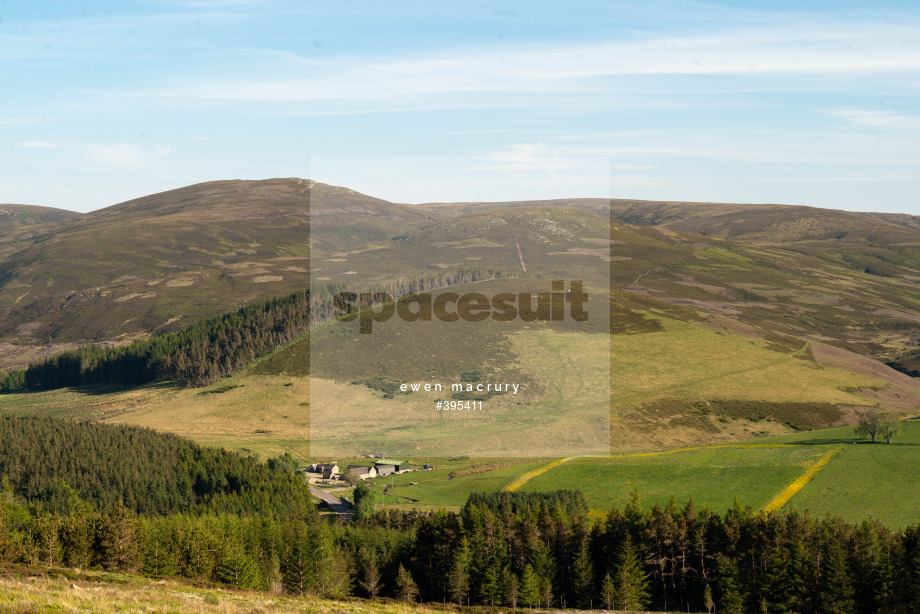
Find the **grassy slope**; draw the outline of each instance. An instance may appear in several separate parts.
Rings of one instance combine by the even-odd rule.
[[[759,418],[757,402],[747,408],[716,402],[727,399],[759,401],[775,408],[793,400],[792,409],[801,413],[803,400],[814,403],[819,410],[810,428],[841,419],[844,415],[825,404],[872,405],[878,401],[854,387],[889,385],[881,380],[819,365],[796,354],[768,348],[765,341],[717,333],[699,325],[658,317],[662,331],[608,337],[541,330],[523,331],[513,336],[506,350],[518,369],[505,380],[532,382],[518,397],[503,395],[484,401],[484,412],[445,415],[434,410],[435,394],[420,392],[385,400],[380,392],[351,382],[352,373],[343,381],[315,378],[312,391],[305,375],[266,374],[259,369],[269,358],[204,390],[154,386],[128,390],[68,390],[0,396],[2,410],[129,423],[183,434],[203,443],[264,452],[281,451],[290,446],[306,456],[312,421],[314,455],[384,452],[394,455],[445,456],[452,454],[523,455],[535,456],[604,453],[607,435],[587,425],[590,420],[605,420],[609,406],[605,394],[606,365],[593,360],[611,355],[611,386],[614,400],[613,445],[618,450],[644,450],[789,432],[781,415],[773,419]],[[453,381],[445,374],[420,379],[394,371],[390,376],[400,381]],[[573,432],[596,438],[579,442],[571,437]]]
[[[127,612],[186,613],[212,613],[233,614],[245,612],[259,612],[267,614],[294,613],[401,614],[446,612],[458,610],[449,606],[435,607],[387,601],[369,601],[360,599],[334,600],[310,596],[296,597],[271,593],[225,589],[212,586],[197,586],[177,580],[157,580],[123,574],[30,567],[9,571],[0,576],[0,611],[4,614],[31,614],[37,612],[92,612],[100,614]]]
[[[0,396],[0,411],[74,419],[98,420],[144,426],[189,437],[202,444],[275,456],[287,451],[304,458],[309,457],[309,428],[308,385],[306,381],[283,377],[260,377],[254,379],[236,376],[204,389],[177,388],[170,385],[153,385],[130,389],[111,389],[65,390]]]
[[[458,607],[451,604],[410,604],[388,600],[368,600],[356,598],[336,600],[310,596],[296,597],[272,593],[226,589],[213,586],[195,586],[189,583],[171,579],[157,580],[132,575],[35,567],[25,567],[5,572],[0,578],[0,611],[4,614],[33,614],[37,612],[92,612],[98,614],[110,614],[126,612],[221,614],[253,613],[270,614],[292,613],[313,614],[430,614],[460,612],[478,613],[496,611],[487,607]],[[503,609],[508,612],[556,612],[560,610]]]
[[[450,395],[420,392],[385,400],[380,392],[352,382],[361,371],[350,372],[347,365],[371,357],[375,372],[397,381],[456,381],[455,372],[474,367],[448,364],[443,372],[414,371],[419,365],[390,352],[386,336],[381,334],[381,357],[374,358],[372,344],[356,344],[358,355],[323,368],[341,367],[341,380],[315,376],[312,387],[304,373],[307,356],[296,354],[306,343],[295,344],[204,390],[157,385],[127,390],[68,390],[0,396],[0,410],[122,422],[175,432],[207,444],[274,454],[289,449],[308,456],[312,424],[313,456],[382,452],[413,456],[448,456],[452,454],[552,456],[606,452],[608,434],[597,429],[607,421],[606,375],[609,371],[613,411],[610,441],[614,450],[646,450],[734,440],[790,432],[790,423],[809,429],[834,424],[850,415],[846,407],[873,406],[895,409],[916,395],[912,380],[902,383],[816,363],[804,349],[782,346],[765,339],[717,332],[699,323],[681,322],[652,311],[638,314],[637,325],[654,316],[658,330],[619,335],[577,335],[560,330],[532,329],[515,333],[492,355],[508,372],[497,379],[523,383],[520,395],[500,395],[484,401],[484,411],[447,414],[434,410],[434,399]],[[443,329],[458,337],[438,337],[453,357],[465,334],[462,327]]]
[[[465,504],[470,492],[489,492],[501,490],[520,474],[538,468],[546,463],[547,459],[533,459],[495,458],[486,460],[456,459],[430,459],[430,463],[438,468],[427,471],[417,471],[368,480],[377,493],[377,502],[392,507],[395,498],[399,506],[404,508],[423,507],[444,507],[457,510]],[[382,492],[384,486],[389,487],[385,498]]]
[[[754,445],[745,447],[715,447],[646,455],[630,455],[601,458],[574,459],[530,480],[522,487],[522,491],[543,491],[561,488],[576,488],[583,491],[592,508],[600,510],[624,506],[629,500],[634,489],[638,487],[643,505],[665,505],[673,495],[680,504],[692,498],[696,505],[723,512],[734,504],[736,496],[741,504],[758,508],[762,507],[824,452],[823,446],[795,447],[762,447]]]
[[[644,506],[665,505],[673,495],[679,504],[692,498],[696,505],[723,512],[737,501],[743,506],[763,507],[827,452],[839,450],[835,457],[785,506],[819,515],[834,513],[853,523],[872,517],[894,528],[920,523],[920,506],[911,494],[920,489],[920,478],[913,469],[920,460],[920,420],[904,421],[901,432],[892,444],[871,444],[854,436],[852,426],[762,439],[754,443],[709,446],[660,452],[571,459],[529,479],[520,491],[548,491],[562,488],[582,490],[596,517],[611,507],[623,507],[637,487]],[[506,487],[510,479],[544,465],[549,461],[499,469],[490,474],[460,475],[449,481],[435,472],[399,476],[390,494],[412,498],[419,505],[458,505],[473,491]],[[399,486],[411,481],[420,483],[413,486]]]
[[[568,206],[606,213],[617,220],[641,226],[648,226],[759,245],[778,245],[832,261],[842,262],[859,271],[868,266],[884,274],[920,270],[920,254],[917,249],[917,235],[920,225],[917,216],[851,212],[800,206],[767,204],[699,203],[679,201],[646,201],[623,199],[562,199],[558,200],[537,201],[434,204],[422,206],[425,210],[435,213],[453,209],[469,215],[506,207],[526,207],[539,203],[545,206]]]
[[[808,509],[814,514],[834,513],[851,522],[857,522],[872,517],[894,527],[920,523],[920,502],[915,495],[920,489],[920,477],[915,469],[920,463],[920,422],[908,421],[902,424],[902,433],[895,437],[892,444],[849,443],[852,437],[852,429],[829,430],[814,434],[822,439],[842,441],[840,453],[797,495],[787,505],[797,509]]]

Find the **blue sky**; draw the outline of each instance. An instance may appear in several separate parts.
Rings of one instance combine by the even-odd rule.
[[[920,4],[913,2],[566,2],[392,1],[286,2],[230,0],[123,2],[0,2],[0,202],[36,204],[88,211],[147,194],[214,179],[304,176],[400,202],[525,199],[579,196],[700,201],[775,202],[847,209],[920,213]]]

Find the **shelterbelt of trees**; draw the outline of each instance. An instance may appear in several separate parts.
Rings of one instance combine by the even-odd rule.
[[[309,321],[309,290],[303,290],[243,307],[236,312],[200,321],[179,332],[156,336],[121,347],[105,347],[89,345],[60,353],[6,376],[0,386],[7,391],[19,389],[39,390],[98,384],[142,384],[159,380],[177,380],[198,384],[211,381],[234,370],[292,340],[305,332]]]
[[[204,448],[184,438],[137,427],[57,420],[49,418],[1,416],[0,421],[0,476],[9,495],[26,503],[40,513],[66,514],[85,505],[97,512],[112,513],[119,505],[134,513],[148,515],[228,513],[263,517],[302,516],[315,511],[308,487],[294,471],[296,464],[290,455],[261,463],[258,459],[219,449]]]
[[[234,453],[203,449],[178,437],[130,427],[62,422],[48,418],[0,418],[0,563],[98,568],[219,582],[238,587],[342,597],[347,595],[486,605],[677,610],[732,612],[896,613],[920,612],[920,526],[894,532],[871,520],[853,525],[833,517],[818,519],[800,513],[762,513],[736,506],[722,515],[687,504],[643,509],[637,494],[629,504],[592,523],[583,497],[579,492],[473,494],[459,514],[364,510],[359,522],[335,524],[321,518],[290,457],[263,462]]]
[[[334,296],[347,288],[340,284],[326,284],[308,289],[244,306],[235,312],[200,321],[179,332],[162,334],[121,347],[84,346],[58,354],[31,365],[26,369],[0,375],[0,392],[20,390],[42,390],[100,384],[122,384],[137,385],[162,380],[172,380],[198,385],[209,383],[294,340],[311,328],[335,317]],[[447,286],[518,275],[489,268],[464,268],[443,273],[399,279],[369,288],[371,294],[396,298]]]

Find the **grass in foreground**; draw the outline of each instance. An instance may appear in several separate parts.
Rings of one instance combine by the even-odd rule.
[[[89,612],[103,614],[127,612],[221,614],[251,613],[276,614],[291,612],[326,614],[423,614],[439,612],[486,612],[487,608],[460,608],[449,605],[433,604],[429,605],[401,603],[390,600],[334,600],[310,596],[294,597],[272,593],[232,590],[213,587],[198,587],[175,580],[153,580],[136,576],[95,572],[77,572],[61,569],[24,568],[0,573],[0,614],[31,614],[39,612]],[[512,612],[507,607],[498,611]]]

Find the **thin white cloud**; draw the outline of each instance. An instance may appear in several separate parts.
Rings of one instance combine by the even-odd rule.
[[[543,171],[553,173],[562,172],[590,167],[599,167],[604,168],[610,163],[602,157],[593,157],[562,155],[552,147],[544,143],[520,143],[513,145],[508,149],[491,154],[485,157],[487,161],[493,163],[481,168],[481,170],[493,171]]]
[[[17,144],[22,147],[35,148],[43,148],[54,149],[59,146],[55,143],[51,142],[39,141],[24,141]]]
[[[911,130],[920,129],[920,116],[906,114],[894,111],[876,110],[838,110],[829,112],[831,114],[843,118],[857,125],[869,127],[903,129]]]
[[[456,50],[421,58],[337,58],[324,62],[291,60],[288,69],[277,77],[258,79],[190,80],[170,94],[197,99],[276,102],[335,100],[372,100],[470,92],[547,92],[590,94],[598,91],[600,78],[636,75],[755,75],[858,74],[901,73],[920,69],[920,24],[803,24],[796,28],[751,30],[719,35],[676,38],[656,38],[635,42],[611,42],[581,45],[499,48],[488,50]]]
[[[112,144],[93,144],[86,146],[86,160],[99,165],[135,167],[147,166],[171,153],[171,148],[165,146],[147,147],[134,143],[116,143]]]
[[[843,183],[852,182],[861,183],[865,182],[876,183],[885,183],[893,181],[916,181],[916,176],[850,176],[840,175],[842,176],[824,177],[785,177],[763,178],[753,180],[770,183]]]

